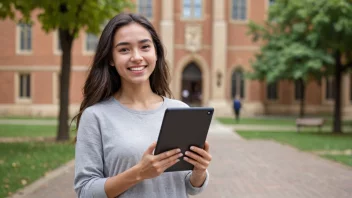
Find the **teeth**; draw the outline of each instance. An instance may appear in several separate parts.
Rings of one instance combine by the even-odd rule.
[[[134,68],[129,68],[130,70],[135,71],[140,71],[144,69],[144,67],[136,67]]]

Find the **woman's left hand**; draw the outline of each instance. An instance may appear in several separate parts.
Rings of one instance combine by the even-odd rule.
[[[193,146],[191,147],[191,151],[186,151],[185,154],[184,160],[194,165],[194,168],[192,174],[191,183],[195,186],[200,186],[203,184],[206,177],[206,171],[212,159],[212,157],[209,152],[209,143],[206,141],[203,149]],[[200,185],[196,185],[199,184],[200,182]]]

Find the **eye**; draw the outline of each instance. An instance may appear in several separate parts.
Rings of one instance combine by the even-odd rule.
[[[130,50],[127,48],[122,48],[118,51],[122,53],[126,53]]]
[[[149,49],[150,47],[150,45],[144,45],[143,44],[142,49]]]

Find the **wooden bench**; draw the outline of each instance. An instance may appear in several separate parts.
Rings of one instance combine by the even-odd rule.
[[[321,129],[324,124],[325,120],[321,118],[300,118],[296,119],[297,132],[300,132],[300,127],[318,127],[319,132],[321,132]]]

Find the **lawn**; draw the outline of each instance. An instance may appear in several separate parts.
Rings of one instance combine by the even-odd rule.
[[[335,150],[342,151],[352,149],[352,133],[345,134],[341,134],[337,135],[330,133],[298,133],[293,131],[291,132],[276,132],[254,131],[237,131],[237,133],[246,139],[262,139],[273,140],[277,141],[281,143],[290,145],[304,151],[330,151]],[[335,155],[325,154],[320,156],[330,159],[352,166],[352,156],[344,155]]]
[[[290,118],[284,119],[263,118],[241,118],[239,122],[237,123],[235,119],[234,118],[224,117],[220,117],[216,119],[219,121],[223,124],[245,124],[262,125],[280,125],[291,126],[295,126],[295,120]]]
[[[335,161],[352,166],[352,156],[344,155],[329,155],[325,154],[327,155],[319,155],[321,156],[328,159]]]
[[[270,118],[272,117],[264,118],[241,118],[239,122],[237,123],[235,119],[231,117],[220,117],[216,119],[223,124],[228,124],[233,125],[237,124],[256,125],[275,125],[286,126],[290,126],[294,127],[296,118]],[[348,126],[352,127],[352,120],[346,120],[342,121],[343,126]],[[330,118],[326,118],[326,122],[325,126],[331,126],[332,124],[332,119]]]
[[[0,116],[0,119],[8,119],[23,120],[57,120],[57,117],[41,117],[25,116]]]
[[[56,125],[14,125],[0,124],[0,138],[3,137],[56,137],[57,127]],[[71,132],[71,137],[75,135],[75,132]],[[74,129],[74,126],[71,126],[71,131]]]
[[[74,144],[70,143],[61,143],[30,142],[26,143],[0,143],[0,151],[1,149],[0,158],[0,197],[6,197],[12,193],[16,192],[17,190],[26,186],[43,176],[48,172],[56,168],[74,158]]]
[[[45,137],[54,137],[56,133],[57,127],[58,126],[52,125],[0,125],[0,137],[36,137],[40,136]]]

